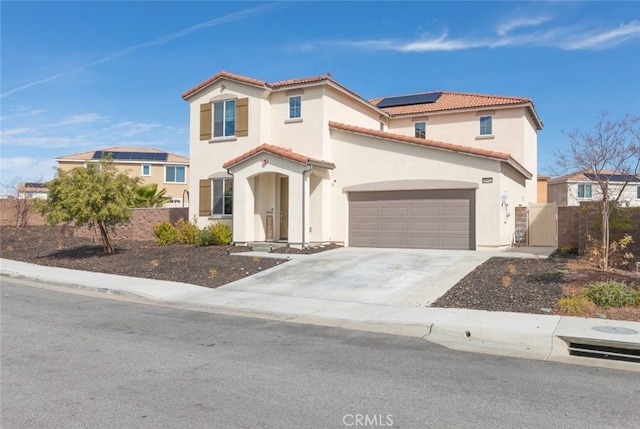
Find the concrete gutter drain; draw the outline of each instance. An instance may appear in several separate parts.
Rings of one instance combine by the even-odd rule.
[[[603,359],[640,363],[640,344],[636,343],[616,341],[598,340],[592,340],[587,343],[587,339],[581,340],[575,339],[569,342],[569,354],[575,356],[589,357]],[[636,335],[640,333],[636,330],[623,327],[607,326],[595,326],[590,329],[595,331],[607,334],[626,335]]]

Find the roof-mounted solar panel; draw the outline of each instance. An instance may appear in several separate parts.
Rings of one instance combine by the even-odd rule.
[[[433,92],[429,93],[425,93],[401,96],[389,97],[382,99],[377,105],[377,107],[382,108],[404,106],[409,105],[424,104],[433,103],[438,100],[442,93],[440,92]]]
[[[607,175],[609,174],[600,174],[600,179],[605,181],[616,182],[640,182],[640,177],[631,175],[617,174]],[[586,173],[585,176],[591,180],[596,180],[596,174],[592,173]]]
[[[168,159],[168,154],[163,152],[132,152],[110,151],[95,151],[91,159],[98,160],[104,156],[111,155],[113,160],[130,161],[155,161],[166,162]]]

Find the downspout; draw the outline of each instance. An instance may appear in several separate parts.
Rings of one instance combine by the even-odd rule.
[[[232,241],[230,244],[231,246],[235,246],[234,234],[233,221],[234,218],[233,213],[235,213],[235,210],[233,206],[235,201],[235,198],[233,198],[233,192],[232,195],[232,218],[231,225],[232,237]],[[235,184],[233,184],[234,178],[233,174],[231,173],[229,168],[226,169],[228,175],[232,177],[232,183],[235,187]],[[223,190],[223,207],[224,205],[224,188]],[[229,254],[229,250],[227,250],[227,254]]]
[[[305,214],[306,214],[305,209],[305,204],[306,200],[305,195],[306,195],[305,182],[305,175],[313,170],[313,165],[307,163],[308,170],[307,168],[302,173],[302,249],[308,248],[308,246],[305,239],[306,235]]]

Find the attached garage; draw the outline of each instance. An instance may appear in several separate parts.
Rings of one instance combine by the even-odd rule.
[[[459,249],[472,250],[476,249],[475,236],[475,189],[453,189],[449,190],[415,190],[395,191],[349,192],[349,245],[355,247],[406,248],[429,249]]]

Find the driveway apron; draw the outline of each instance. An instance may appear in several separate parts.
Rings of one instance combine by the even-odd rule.
[[[468,273],[492,255],[484,252],[451,250],[342,248],[310,255],[301,255],[279,266],[221,287],[222,290],[240,291],[327,300],[393,305],[428,305],[442,295]]]

